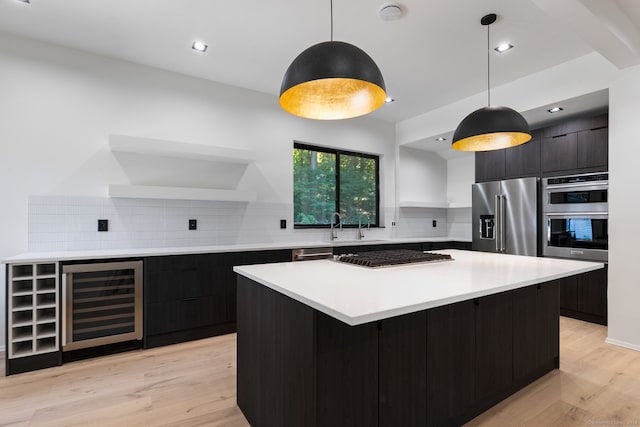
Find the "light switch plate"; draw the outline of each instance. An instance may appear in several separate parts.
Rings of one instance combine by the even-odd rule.
[[[108,222],[110,222],[106,219],[98,219],[98,224],[97,231],[100,232],[107,232],[109,228]]]

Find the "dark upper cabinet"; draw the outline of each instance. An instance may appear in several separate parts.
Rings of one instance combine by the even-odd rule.
[[[571,120],[544,129],[541,151],[542,165],[542,175],[556,175],[561,172],[572,173],[602,171],[607,170],[608,166],[608,114]]]
[[[518,178],[536,176],[540,176],[540,143],[542,131],[532,131],[532,139],[528,142],[515,147],[484,152],[478,152],[475,154],[476,176],[476,182],[483,182],[506,179]]]
[[[559,175],[566,173],[595,172],[607,170],[608,164],[608,114],[604,114],[596,116],[568,120],[545,128],[532,131],[532,139],[527,143],[515,147],[499,150],[475,153],[475,182],[482,182],[525,177]]]
[[[578,140],[577,133],[570,133],[566,134],[558,135],[543,138],[541,150],[542,166],[542,172],[544,173],[576,169],[578,165],[577,154]]]
[[[505,178],[509,179],[513,178],[534,177],[540,175],[540,155],[541,131],[533,131],[531,140],[524,144],[511,148],[505,149]]]
[[[608,164],[608,127],[586,130],[578,132],[577,137],[578,146],[577,159],[577,164],[578,168],[606,168]]]
[[[504,149],[497,150],[482,152],[475,152],[475,182],[484,182],[504,179],[506,172],[506,157]]]

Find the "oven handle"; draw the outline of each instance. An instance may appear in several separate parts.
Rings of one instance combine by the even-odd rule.
[[[553,185],[549,185],[545,186],[545,189],[560,189],[568,188],[591,187],[603,187],[599,189],[608,189],[608,181],[599,181],[595,182],[586,182],[567,184]]]
[[[563,216],[561,217],[570,216],[586,216],[599,217],[608,216],[608,212],[563,212],[559,213],[553,212],[545,212],[545,216],[549,217],[554,216]]]

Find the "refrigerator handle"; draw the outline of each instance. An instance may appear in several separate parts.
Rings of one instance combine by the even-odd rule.
[[[502,222],[500,204],[501,206],[501,196],[496,194],[494,202],[495,222],[496,220],[494,236],[495,240],[495,248],[496,252],[501,252],[501,240]]]
[[[500,195],[500,200],[501,198],[500,205],[500,247],[501,245],[500,251],[505,253],[505,245],[506,213],[506,195]]]

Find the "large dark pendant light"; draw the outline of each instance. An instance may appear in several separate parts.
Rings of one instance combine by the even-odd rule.
[[[333,4],[331,0],[331,41],[320,43],[310,47],[295,58],[285,73],[280,90],[280,105],[286,111],[294,115],[311,119],[330,120],[351,118],[370,113],[385,104],[386,92],[383,77],[378,67],[369,55],[357,47],[344,42],[333,41]]]
[[[528,142],[531,138],[528,122],[516,110],[503,106],[494,106],[490,105],[489,26],[496,21],[496,14],[488,14],[481,19],[481,24],[487,27],[487,69],[488,105],[473,112],[463,119],[454,132],[452,148],[464,151],[488,151],[516,146]]]

